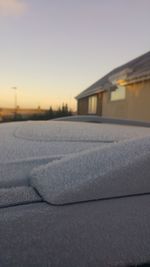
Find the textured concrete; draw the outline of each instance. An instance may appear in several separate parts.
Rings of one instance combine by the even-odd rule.
[[[31,186],[35,187],[42,197],[49,203],[58,205],[76,202],[93,200],[95,199],[110,198],[120,196],[125,196],[135,194],[150,193],[150,138],[148,138],[126,141],[119,143],[107,145],[106,147],[100,149],[98,148],[91,151],[81,153],[69,159],[67,158],[38,168],[33,172],[30,180]]]
[[[150,196],[145,196],[103,201],[98,201],[80,204],[68,205],[61,207],[55,207],[44,203],[20,206],[4,209],[0,209],[0,266],[3,267],[111,267],[125,267],[133,264],[134,265],[150,261],[150,247],[149,243],[150,237]]]

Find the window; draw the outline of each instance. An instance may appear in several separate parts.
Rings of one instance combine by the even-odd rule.
[[[110,99],[112,101],[118,100],[122,100],[126,98],[126,90],[124,86],[120,86],[118,85],[116,90],[111,92]]]
[[[91,114],[96,114],[97,110],[97,96],[91,96],[93,97],[89,97],[88,109],[88,113]]]

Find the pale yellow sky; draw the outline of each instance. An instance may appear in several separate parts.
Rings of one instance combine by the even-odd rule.
[[[62,103],[67,103],[69,107],[71,107],[74,111],[76,108],[76,101],[72,95],[71,95],[69,91],[67,95],[66,95],[59,89],[52,90],[45,94],[46,91],[47,90],[43,90],[45,91],[42,95],[42,90],[36,90],[36,94],[35,95],[35,90],[29,90],[22,89],[18,87],[17,94],[17,102],[20,107],[27,108],[36,108],[39,106],[42,108],[48,108],[52,105],[55,109],[56,108],[62,105]],[[0,107],[14,107],[14,93],[15,93],[13,89],[9,88],[10,89],[4,89],[6,90],[1,89],[0,102],[1,103]]]
[[[104,75],[114,68],[148,51],[149,51],[150,37],[149,31],[150,19],[149,13],[150,7],[150,0],[91,0],[5,0],[0,0],[0,103],[0,107],[14,107],[14,93],[11,87],[18,86],[18,104],[20,107],[35,108],[40,105],[42,108],[57,107],[63,103],[66,103],[74,109],[76,108],[76,102],[74,97]]]

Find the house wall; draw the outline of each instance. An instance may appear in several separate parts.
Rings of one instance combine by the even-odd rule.
[[[88,97],[80,99],[78,101],[78,106],[77,111],[78,109],[78,115],[87,115],[88,113]]]
[[[77,109],[78,111],[78,115],[88,115],[88,107],[89,97],[86,97],[78,100],[78,105]],[[102,95],[100,92],[99,94],[95,94],[94,96],[96,95],[97,97],[97,111],[95,115],[100,115],[101,117],[102,113]]]
[[[134,120],[150,121],[150,81],[144,81],[146,82],[141,82],[134,84],[126,86],[126,99],[124,100],[110,101],[110,93],[106,91],[103,95],[103,102],[102,107],[103,105],[102,112],[102,116],[106,117],[117,118],[127,119]]]
[[[101,117],[102,113],[102,100],[103,94],[101,93],[100,92],[97,96],[97,114],[95,115],[100,115]]]

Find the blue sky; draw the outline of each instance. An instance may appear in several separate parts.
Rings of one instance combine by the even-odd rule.
[[[18,86],[18,99],[20,107],[36,107],[39,105],[45,109],[51,105],[58,106],[65,101],[75,109],[75,103],[74,96],[112,69],[150,50],[150,0],[36,0],[0,0],[0,74],[0,106],[6,106],[13,107],[13,93],[12,86]]]

